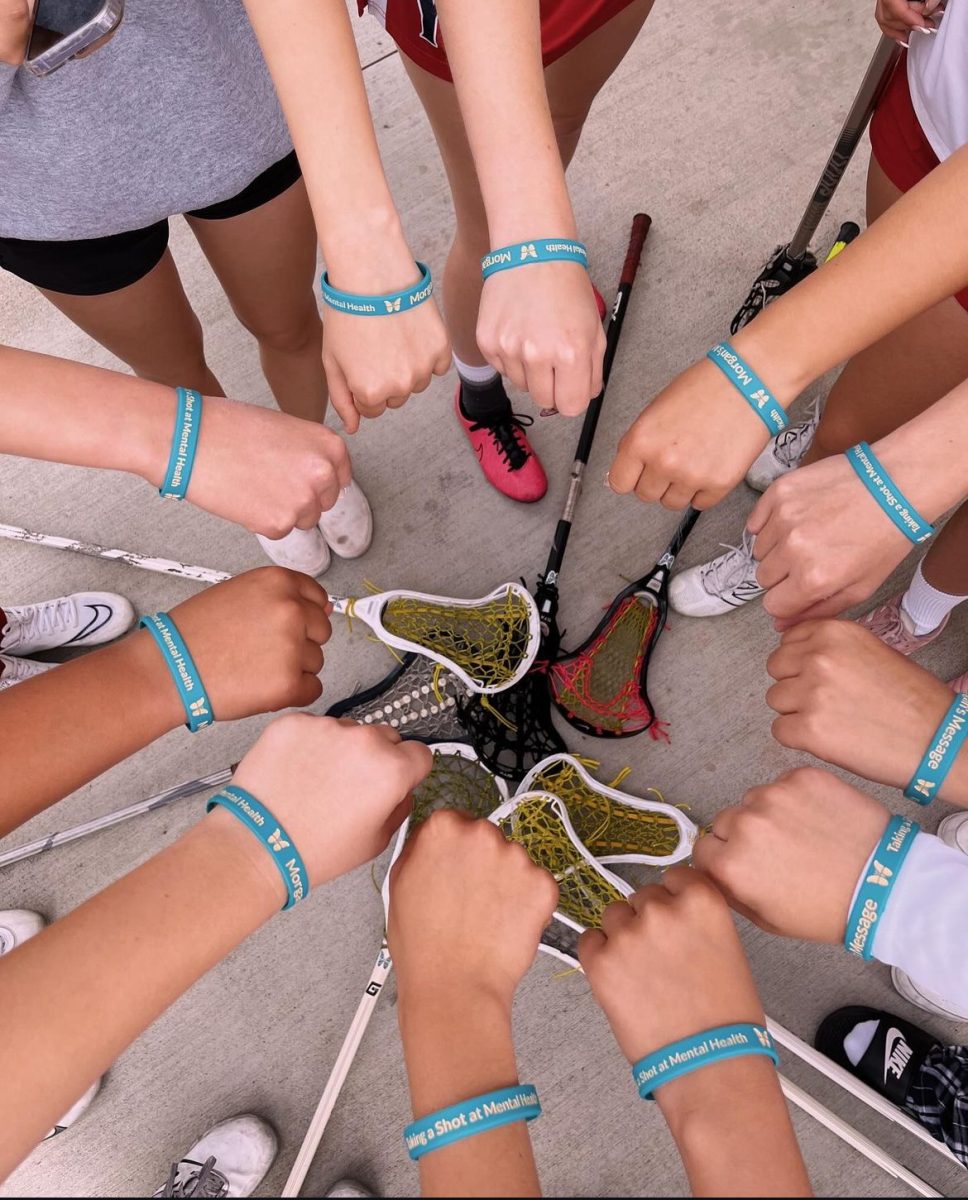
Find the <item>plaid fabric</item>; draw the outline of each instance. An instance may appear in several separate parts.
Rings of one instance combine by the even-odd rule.
[[[968,1046],[938,1046],[928,1054],[918,1075],[911,1084],[905,1103],[907,1111],[927,1128],[935,1139],[944,1142],[951,1151],[964,1165],[968,1166]]]

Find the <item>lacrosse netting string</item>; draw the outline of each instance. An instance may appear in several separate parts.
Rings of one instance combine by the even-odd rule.
[[[444,743],[433,746],[433,765],[429,776],[412,792],[413,806],[407,827],[408,833],[425,821],[433,812],[442,809],[455,809],[475,818],[485,818],[508,799],[508,787],[481,763],[471,748],[463,743]]]
[[[536,790],[551,793],[563,803],[575,833],[590,855],[599,862],[624,862],[666,867],[690,857],[699,830],[683,812],[659,799],[651,800],[629,794],[595,780],[573,756],[561,753],[539,763],[522,782],[520,792]]]
[[[458,713],[458,701],[466,690],[456,676],[431,660],[408,651],[400,664],[396,666],[378,683],[333,704],[327,711],[328,716],[350,718],[362,724],[384,724],[398,731],[403,738],[431,742],[453,742],[465,740],[466,735]]]
[[[566,714],[597,730],[620,735],[652,730],[655,738],[666,736],[639,683],[653,645],[659,635],[664,617],[663,607],[651,592],[643,592],[621,597],[613,604],[603,621],[587,643],[572,655],[551,664],[548,682],[555,704]]]
[[[537,610],[531,596],[519,585],[506,583],[485,597],[470,601],[400,590],[364,598],[334,601],[334,610],[364,620],[384,642],[396,649],[424,654],[454,673],[472,690],[486,695],[510,687],[527,672],[536,656],[540,631]]]

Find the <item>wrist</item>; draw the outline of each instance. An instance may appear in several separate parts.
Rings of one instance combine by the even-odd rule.
[[[143,694],[151,705],[153,714],[163,727],[162,732],[167,732],[185,724],[185,713],[173,680],[158,648],[146,630],[140,629],[128,636],[116,646],[107,648],[100,653],[119,653],[124,663],[117,668],[129,674],[129,678],[139,680]]]
[[[926,520],[932,522],[966,496],[964,463],[968,445],[968,438],[933,436],[937,432],[927,425],[923,429],[903,427],[873,444],[872,448],[885,470]]]
[[[205,847],[206,858],[229,867],[240,891],[245,895],[260,923],[281,910],[287,899],[287,893],[281,877],[265,850],[251,832],[225,809],[215,808],[185,835]]]
[[[355,215],[352,223],[330,226],[320,241],[326,271],[332,285],[342,291],[376,295],[406,288],[420,279],[420,273],[408,244],[396,208],[377,208]]]
[[[131,408],[129,416],[129,452],[127,468],[130,472],[139,476],[158,489],[162,484],[169,459],[175,431],[177,401],[175,388],[159,387],[157,395],[149,402],[143,402]]]
[[[713,1127],[751,1128],[749,1108],[757,1103],[762,1093],[777,1088],[776,1069],[769,1059],[752,1055],[711,1064],[701,1069],[673,1080],[656,1090],[655,1098],[678,1145],[704,1140]]]
[[[761,379],[785,410],[813,380],[814,376],[809,367],[797,361],[797,356],[793,347],[783,343],[781,353],[776,352],[776,340],[764,335],[753,321],[728,339],[735,350]]]

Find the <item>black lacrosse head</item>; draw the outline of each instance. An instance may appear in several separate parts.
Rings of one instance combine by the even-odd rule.
[[[773,301],[799,283],[817,268],[817,260],[811,252],[807,250],[800,259],[789,256],[788,246],[779,246],[754,282],[746,299],[732,320],[730,327],[731,333],[735,334]]]
[[[458,704],[464,687],[452,674],[423,656],[407,652],[400,664],[378,683],[332,705],[326,715],[336,717],[348,717],[364,724],[385,724],[395,729],[406,739],[428,742],[467,741],[467,734],[459,719]]]

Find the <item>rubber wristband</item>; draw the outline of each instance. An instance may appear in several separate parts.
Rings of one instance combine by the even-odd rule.
[[[541,1115],[541,1106],[534,1085],[520,1084],[487,1093],[438,1111],[407,1125],[404,1131],[404,1141],[410,1158],[415,1161],[434,1150],[450,1145],[465,1138],[490,1131],[496,1128],[523,1120],[530,1121]]]
[[[202,415],[203,397],[198,391],[180,387],[176,389],[177,407],[172,446],[164,479],[158,493],[163,497],[181,500],[185,499],[194,464]]]
[[[159,613],[152,616],[143,616],[139,622],[139,627],[146,629],[156,642],[177,688],[186,713],[188,729],[194,733],[215,722],[211,704],[190,652],[170,616],[166,613]]]
[[[767,1029],[758,1025],[742,1023],[717,1027],[670,1044],[637,1061],[631,1068],[633,1079],[643,1100],[653,1100],[657,1088],[677,1078],[708,1065],[747,1055],[768,1056],[776,1066],[780,1062],[773,1039]]]
[[[923,518],[903,494],[882,466],[869,445],[862,441],[845,452],[846,458],[862,483],[899,530],[914,544],[921,544],[934,534],[935,528]]]
[[[417,262],[416,266],[421,270],[421,278],[419,282],[401,291],[377,295],[356,294],[340,290],[329,283],[327,271],[322,273],[320,281],[322,298],[325,304],[334,309],[351,315],[375,317],[393,315],[408,311],[421,305],[432,296],[434,288],[431,272],[425,264]]]
[[[485,280],[495,273],[531,264],[555,261],[566,261],[578,263],[587,269],[588,265],[587,249],[584,244],[573,240],[549,239],[538,240],[513,244],[492,251],[481,259],[482,277]]]
[[[847,921],[844,944],[848,952],[866,960],[872,959],[876,922],[883,914],[904,861],[920,828],[917,823],[900,816],[893,816],[863,873]]]
[[[914,775],[904,791],[904,797],[926,806],[937,796],[968,734],[968,692],[957,695],[943,718]]]
[[[716,365],[730,381],[773,435],[781,433],[790,423],[786,412],[760,378],[736,352],[729,342],[720,342],[707,352],[706,357]]]
[[[266,848],[284,881],[287,892],[287,899],[282,911],[290,909],[309,894],[308,874],[303,861],[290,836],[265,805],[243,788],[231,783],[210,799],[206,807],[207,812],[217,805],[225,808],[241,821],[259,840]]]

